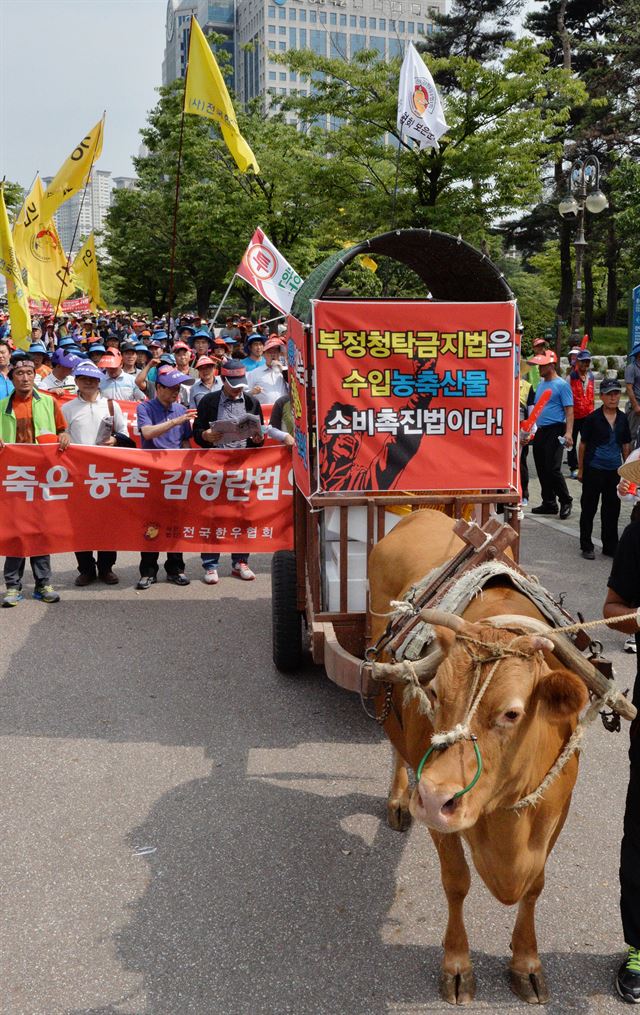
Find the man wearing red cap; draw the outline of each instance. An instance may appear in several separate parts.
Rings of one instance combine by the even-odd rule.
[[[573,447],[573,396],[570,385],[557,374],[555,352],[548,351],[531,357],[528,363],[539,367],[541,378],[535,393],[535,404],[539,401],[545,391],[550,390],[551,396],[541,413],[533,443],[533,454],[542,494],[542,503],[532,510],[532,514],[549,515],[559,515],[562,520],[571,515],[572,499],[561,471],[564,447]],[[560,501],[559,510],[556,498]]]

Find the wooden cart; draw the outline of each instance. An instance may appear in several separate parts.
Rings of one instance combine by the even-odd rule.
[[[476,523],[469,528],[462,521],[458,530],[472,548],[493,539],[493,549],[484,548],[488,556],[499,554],[510,542],[517,561],[519,536],[519,495],[512,485],[508,488],[446,494],[424,491],[405,493],[390,491],[382,493],[315,493],[305,497],[297,487],[294,494],[295,550],[275,552],[272,561],[272,612],[273,656],[276,667],[284,672],[295,672],[302,664],[305,628],[309,638],[313,661],[324,665],[331,680],[351,691],[371,690],[363,682],[361,663],[370,640],[367,592],[355,607],[351,604],[354,562],[364,569],[364,584],[367,588],[369,553],[388,527],[390,510],[401,506],[413,510],[435,505],[452,517],[460,520],[471,504]],[[337,287],[339,273],[360,254],[386,256],[411,269],[422,281],[435,302],[502,303],[515,299],[499,269],[482,253],[460,239],[430,230],[398,230],[363,242],[326,260],[312,273],[296,296],[291,317],[303,324],[309,364],[314,340],[312,332],[312,302],[327,299],[349,302],[351,297]],[[364,560],[353,561],[349,537],[355,519],[364,547]],[[305,392],[307,420],[314,420],[313,385],[308,375]],[[329,550],[333,555],[334,579],[329,589],[327,575]],[[496,507],[502,513],[499,521],[495,516]],[[315,450],[310,441],[311,459]]]

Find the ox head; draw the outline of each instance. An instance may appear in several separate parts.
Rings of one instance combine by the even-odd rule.
[[[535,762],[548,751],[550,739],[554,761],[559,741],[565,737],[571,723],[588,702],[588,692],[583,682],[568,669],[550,669],[542,653],[554,647],[548,639],[536,634],[517,634],[486,624],[471,624],[454,615],[423,611],[423,616],[433,623],[444,658],[427,690],[433,708],[435,735],[465,725],[473,699],[480,698],[468,724],[478,749],[470,737],[432,751],[424,765],[409,805],[414,818],[441,832],[458,832],[473,826],[480,816],[500,806],[509,806],[535,788],[540,766]],[[482,776],[469,792],[465,792],[478,770],[478,751],[482,760]],[[480,693],[492,668],[494,672]],[[555,734],[550,734],[550,726],[557,728]]]

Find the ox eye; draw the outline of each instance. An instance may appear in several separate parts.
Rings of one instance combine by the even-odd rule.
[[[505,712],[504,715],[504,719],[509,722],[512,723],[516,722],[520,717],[521,713],[517,710],[513,709]]]

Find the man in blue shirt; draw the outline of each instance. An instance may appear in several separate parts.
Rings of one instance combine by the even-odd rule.
[[[535,405],[545,392],[550,389],[551,395],[538,420],[538,425],[533,441],[533,454],[542,494],[542,503],[531,511],[534,515],[558,515],[557,497],[560,503],[559,516],[563,520],[571,515],[572,499],[561,471],[564,447],[573,447],[573,395],[570,385],[557,374],[556,366],[557,358],[554,352],[548,350],[529,359],[527,363],[539,367],[541,378],[535,393]]]
[[[600,393],[603,405],[582,420],[578,478],[582,483],[580,530],[581,553],[584,559],[595,559],[592,537],[593,522],[601,496],[601,534],[604,556],[614,557],[618,542],[618,522],[620,511],[620,502],[617,493],[619,467],[629,454],[631,443],[631,434],[627,417],[618,408],[622,386],[618,379],[604,379],[601,384]]]
[[[188,445],[191,434],[191,422],[196,414],[196,410],[187,410],[179,401],[181,384],[192,385],[194,379],[167,365],[159,369],[156,384],[155,398],[140,404],[136,409],[142,447],[149,450],[160,449],[177,450]],[[136,587],[140,590],[146,590],[157,581],[159,552],[142,552],[140,562],[140,579]],[[191,583],[184,573],[185,567],[182,553],[168,552],[164,567],[167,575],[167,581],[178,586],[185,586]]]

